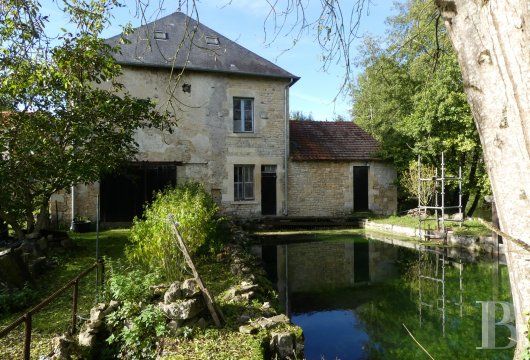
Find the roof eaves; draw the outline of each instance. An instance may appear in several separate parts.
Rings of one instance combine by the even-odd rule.
[[[122,66],[127,66],[143,68],[149,68],[185,70],[201,72],[212,73],[217,73],[237,75],[245,76],[262,77],[281,79],[291,79],[292,81],[289,86],[291,86],[301,78],[291,74],[283,76],[281,75],[275,75],[259,73],[248,72],[238,71],[228,71],[205,68],[199,67],[189,66],[185,67],[168,65],[162,65],[146,63],[138,62],[133,62],[119,61],[118,64]]]

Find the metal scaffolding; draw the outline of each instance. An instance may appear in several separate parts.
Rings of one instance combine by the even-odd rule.
[[[440,250],[428,249],[418,252],[418,283],[419,299],[418,303],[419,317],[419,323],[421,328],[423,317],[423,309],[439,310],[441,318],[442,335],[445,336],[446,329],[447,309],[446,304],[457,306],[459,309],[459,315],[461,319],[463,315],[463,263],[461,259],[455,261],[448,258],[447,253],[447,249]],[[450,301],[447,299],[446,284],[446,265],[452,265],[459,269],[459,288],[458,301]],[[423,287],[429,285],[436,288],[437,297],[434,304],[426,302],[423,296]],[[434,269],[427,269],[429,255],[435,255]]]
[[[418,155],[418,211],[419,233],[420,238],[443,239],[446,243],[447,237],[445,222],[448,221],[458,222],[460,227],[464,219],[462,208],[462,173],[461,166],[459,166],[458,176],[446,176],[444,154],[442,151],[441,158],[441,169],[440,174],[437,167],[435,170],[435,176],[431,177],[422,177],[421,168],[421,157]],[[458,184],[458,205],[454,206],[446,206],[445,190],[448,181],[456,181]],[[421,193],[425,183],[434,182],[433,190],[434,194],[434,204],[423,204]],[[423,228],[427,220],[436,220],[437,228],[438,233],[434,234],[430,233]],[[452,219],[447,217],[447,210],[458,209],[459,217]],[[430,215],[428,213],[429,210],[434,211],[434,214]]]

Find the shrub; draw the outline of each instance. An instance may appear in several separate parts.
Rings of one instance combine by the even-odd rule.
[[[110,314],[107,318],[107,324],[112,328],[112,333],[106,341],[111,345],[116,345],[119,349],[116,358],[127,359],[155,359],[158,347],[157,340],[168,333],[165,316],[155,305],[149,304],[144,307],[140,307],[137,303],[129,301],[125,301],[118,311]]]
[[[16,290],[0,290],[0,315],[12,313],[27,308],[37,300],[37,296],[34,290],[27,285],[25,285],[24,288]]]
[[[149,301],[152,296],[151,287],[159,283],[160,281],[160,276],[156,273],[147,273],[139,269],[133,269],[123,273],[118,273],[113,270],[108,281],[108,289],[111,298],[122,302],[127,301],[144,302]]]
[[[121,267],[119,263],[115,266],[109,259],[108,263],[109,275],[107,282],[107,296],[111,299],[119,301],[121,305],[118,310],[108,315],[105,320],[110,330],[110,335],[106,341],[111,346],[106,348],[106,353],[97,358],[110,359],[120,358],[125,359],[156,359],[158,348],[157,340],[168,333],[167,320],[164,314],[154,305],[150,303],[153,299],[152,286],[160,283],[160,275],[156,272],[147,272],[141,269]]]
[[[400,184],[410,198],[415,199],[421,198],[421,205],[429,205],[435,193],[436,181],[424,181],[420,182],[420,187],[418,190],[418,162],[413,160],[409,164],[409,168],[401,175]],[[425,179],[435,177],[436,173],[436,168],[432,165],[421,163],[421,177]]]
[[[173,188],[169,188],[162,192],[157,194],[152,204],[146,207],[143,219],[135,218],[130,234],[131,245],[127,249],[126,253],[129,260],[142,264],[150,269],[160,269],[167,280],[178,280],[183,278],[184,261],[181,252],[178,247],[172,227],[168,219],[168,215],[172,215],[177,222],[179,231],[191,254],[199,254],[212,253],[218,250],[222,244],[219,232],[221,219],[217,216],[218,208],[210,195],[199,183],[187,183]]]

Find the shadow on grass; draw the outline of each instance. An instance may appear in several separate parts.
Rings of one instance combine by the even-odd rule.
[[[26,309],[14,313],[0,314],[0,327],[6,326],[32,307],[74,278],[81,272],[95,263],[96,259],[96,233],[87,233],[81,234],[69,233],[76,246],[71,250],[61,253],[50,252],[47,257],[51,268],[35,280],[30,289],[33,300],[28,305]],[[56,327],[66,319],[70,319],[70,309],[72,296],[68,291],[51,304],[45,307],[35,318],[34,327],[36,331],[49,332],[58,332],[62,330]],[[124,248],[127,241],[128,230],[112,230],[99,233],[99,240],[100,256],[104,256],[113,260],[118,260],[124,258]],[[95,302],[95,270],[79,282],[79,305],[80,313]]]

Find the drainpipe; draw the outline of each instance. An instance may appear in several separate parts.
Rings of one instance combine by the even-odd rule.
[[[284,155],[284,201],[285,207],[284,205],[283,215],[286,216],[288,215],[288,169],[289,147],[289,88],[296,80],[292,77],[289,82],[285,87],[284,92],[285,103],[284,112],[284,120],[285,124],[284,135],[285,148]]]
[[[73,184],[71,187],[71,223],[70,230],[73,230],[74,225],[75,213],[75,187]]]

